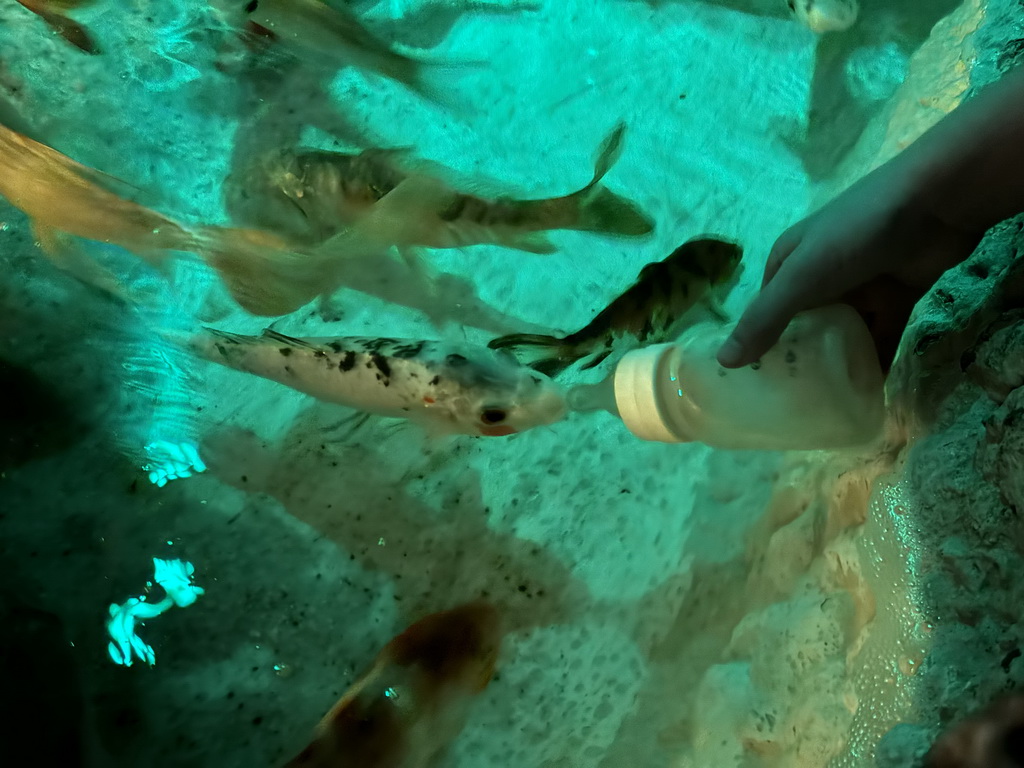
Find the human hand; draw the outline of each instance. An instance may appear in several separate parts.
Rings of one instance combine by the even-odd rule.
[[[946,270],[969,257],[984,233],[966,232],[929,212],[908,173],[894,161],[869,174],[812,215],[786,230],[774,244],[766,265],[761,290],[746,309],[729,339],[719,348],[718,359],[723,368],[737,368],[755,361],[773,345],[798,312],[836,302],[846,302],[859,311],[871,331],[883,368],[888,371],[914,305]]]

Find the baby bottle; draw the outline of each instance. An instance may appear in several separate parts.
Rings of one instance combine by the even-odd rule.
[[[570,394],[570,407],[580,411],[604,409],[618,415],[631,432],[644,440],[666,442],[697,441],[725,449],[803,450],[847,447],[865,444],[880,434],[884,418],[884,379],[871,335],[857,312],[847,305],[838,304],[799,313],[785,330],[778,343],[757,362],[737,370],[720,367],[715,355],[734,327],[705,323],[691,327],[676,343],[649,346],[626,354],[602,384],[577,386]]]

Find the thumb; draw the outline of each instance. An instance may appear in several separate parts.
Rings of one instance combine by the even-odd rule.
[[[786,275],[776,275],[753,300],[743,314],[729,337],[720,348],[717,355],[718,362],[725,368],[738,368],[756,361],[775,344],[794,316],[803,308],[799,296],[790,286],[792,282]]]

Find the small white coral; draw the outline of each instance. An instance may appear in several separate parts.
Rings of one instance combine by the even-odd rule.
[[[205,591],[191,582],[194,567],[191,563],[180,560],[162,560],[154,557],[154,581],[166,591],[164,599],[156,603],[145,602],[145,597],[130,598],[123,604],[110,604],[109,609],[110,618],[107,624],[107,630],[112,639],[108,646],[108,652],[112,660],[119,665],[132,666],[134,656],[150,666],[155,665],[155,652],[135,631],[136,624],[158,616],[174,606],[186,607],[194,603]]]
[[[191,578],[195,570],[193,565],[189,562],[178,560],[164,560],[153,558],[155,572],[154,581],[164,589],[170,599],[179,607],[186,607],[194,603],[198,597],[204,593],[204,589],[191,583]]]
[[[183,479],[205,471],[207,467],[200,457],[196,446],[191,443],[173,443],[161,440],[147,444],[144,448],[149,459],[141,468],[148,473],[149,480],[159,487],[163,487],[169,482],[176,479]]]

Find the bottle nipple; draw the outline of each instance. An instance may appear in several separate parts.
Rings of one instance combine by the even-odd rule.
[[[618,416],[614,387],[614,373],[600,382],[593,384],[580,384],[570,388],[567,394],[567,403],[570,410],[578,412],[587,412],[604,410]]]

